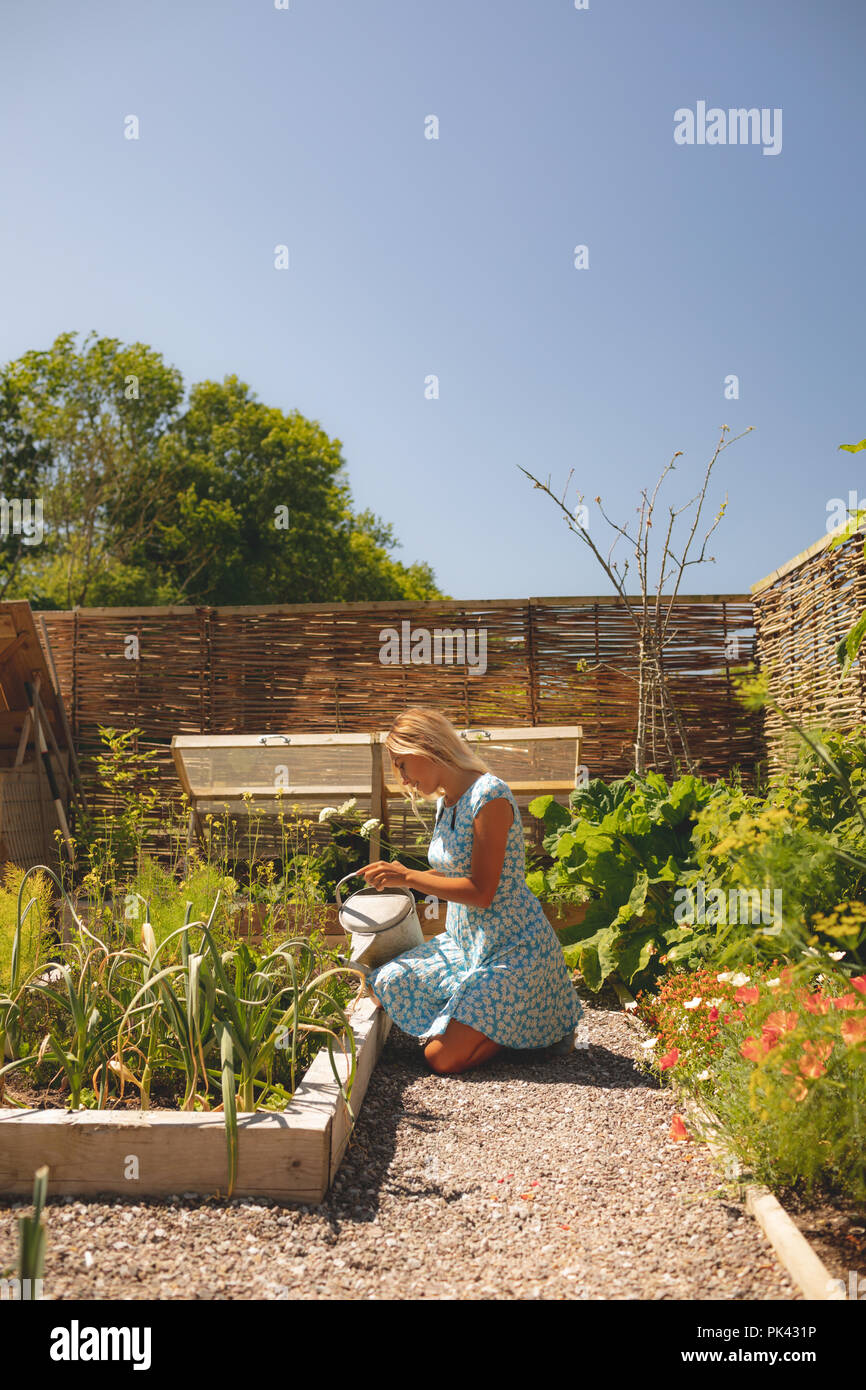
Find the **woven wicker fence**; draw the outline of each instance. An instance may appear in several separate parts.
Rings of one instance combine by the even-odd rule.
[[[834,648],[866,608],[866,559],[863,554],[864,536],[862,531],[837,549],[828,548],[831,537],[827,536],[752,587],[760,666],[768,672],[771,695],[798,723],[845,731],[866,720],[866,663],[858,659],[842,683]],[[778,714],[768,707],[764,719],[770,776],[790,766],[803,743]]]
[[[511,601],[346,604],[242,608],[83,609],[43,613],[86,781],[95,793],[93,759],[100,747],[98,725],[144,730],[139,746],[157,749],[161,787],[167,796],[179,792],[169,750],[172,734],[355,731],[382,729],[407,705],[429,704],[442,710],[459,727],[582,724],[584,732],[584,760],[590,776],[614,777],[630,769],[636,717],[636,640],[631,620],[618,599],[609,596]],[[756,761],[764,758],[759,717],[745,714],[734,698],[729,669],[755,656],[751,603],[744,595],[684,596],[677,604],[665,669],[702,773],[713,776],[739,765],[747,782],[752,780]],[[476,634],[472,665],[449,663],[446,639],[440,664],[382,664],[383,630],[394,629],[410,654],[414,633],[458,630]],[[485,670],[480,661],[480,632],[486,633]],[[600,669],[580,673],[579,661]]]

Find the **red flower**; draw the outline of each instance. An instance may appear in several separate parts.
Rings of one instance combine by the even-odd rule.
[[[659,1059],[659,1066],[662,1071],[675,1065],[679,1058],[679,1049],[674,1046],[666,1055]]]
[[[756,1003],[759,998],[759,988],[756,986],[743,986],[738,989],[734,995],[735,1002],[742,1004],[749,1004]]]
[[[685,1125],[683,1118],[676,1112],[673,1117],[671,1127],[669,1133],[669,1138],[673,1140],[682,1140],[691,1141],[691,1137]]]
[[[760,1061],[763,1055],[769,1050],[769,1046],[753,1037],[747,1037],[740,1046],[739,1050],[741,1055],[746,1059],[756,1063]]]
[[[866,994],[866,974],[852,978],[850,982],[860,993]]]
[[[714,1006],[708,1011],[708,1017],[710,1021],[715,1022],[719,1017],[719,1012],[718,1007]]]
[[[797,1102],[804,1100],[808,1094],[808,1089],[801,1077],[797,1077],[789,1092],[790,1096]]]
[[[767,1018],[764,1027],[781,1033],[795,1029],[798,1022],[798,1016],[794,1011],[787,1012],[779,1010],[770,1013]]]
[[[803,1053],[799,1061],[799,1070],[804,1077],[815,1079],[827,1072],[824,1063],[832,1052],[834,1046],[833,1042],[819,1043],[808,1041],[804,1043]]]
[[[859,1008],[860,1001],[855,993],[853,992],[834,998],[831,1002],[833,1007],[840,1010],[847,1010]]]
[[[856,1018],[845,1019],[841,1026],[841,1033],[846,1045],[851,1046],[866,1042],[866,1013]]]
[[[817,1015],[828,1013],[832,1003],[819,991],[814,994],[810,994],[805,990],[800,990],[797,997],[806,1009],[811,1013]]]

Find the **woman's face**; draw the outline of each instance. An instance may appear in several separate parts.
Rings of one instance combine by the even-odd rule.
[[[441,785],[442,766],[435,760],[420,754],[392,754],[391,759],[404,785],[416,788],[424,796],[431,796]]]

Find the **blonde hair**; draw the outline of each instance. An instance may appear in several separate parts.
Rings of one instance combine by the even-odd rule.
[[[398,715],[393,722],[384,743],[391,755],[421,755],[435,760],[455,770],[489,772],[488,766],[465,740],[461,739],[452,724],[437,710],[425,708],[411,708]],[[414,805],[415,797],[413,788],[410,794]]]

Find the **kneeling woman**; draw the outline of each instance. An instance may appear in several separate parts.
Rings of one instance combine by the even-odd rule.
[[[427,856],[435,872],[416,871],[396,862],[378,861],[361,872],[376,889],[403,887],[448,901],[445,932],[370,972],[368,987],[402,1031],[426,1041],[425,1057],[437,1073],[458,1073],[487,1061],[502,1048],[544,1048],[569,1037],[583,1013],[560,944],[539,903],[526,884],[523,828],[517,804],[508,786],[494,775],[439,712],[414,708],[397,717],[385,741],[393,762],[410,793],[429,796],[440,789],[435,828]]]

